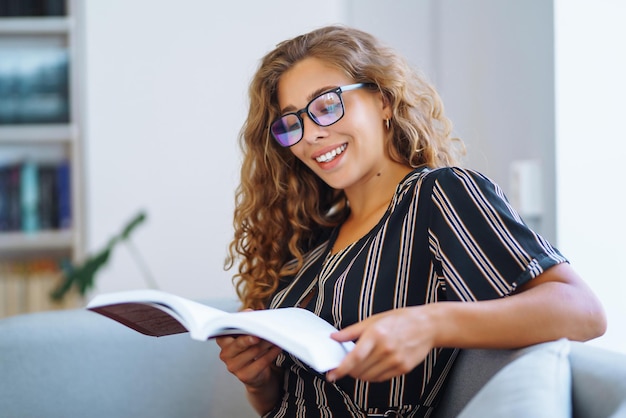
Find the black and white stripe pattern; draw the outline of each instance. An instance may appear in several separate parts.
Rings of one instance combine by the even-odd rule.
[[[518,287],[554,265],[567,260],[546,241],[528,228],[508,202],[499,187],[481,174],[474,171],[452,167],[434,170],[415,170],[399,184],[388,210],[377,226],[364,237],[339,253],[328,256],[337,232],[306,255],[304,266],[295,277],[285,281],[272,300],[270,307],[297,306],[314,287],[318,289],[316,298],[306,307],[338,328],[342,328],[381,312],[445,300],[469,302],[508,296]],[[374,383],[347,378],[331,383],[290,355],[281,355],[276,363],[285,368],[285,397],[269,417],[287,416],[292,417],[364,416],[368,413],[386,412],[389,408],[402,410],[405,416],[423,417],[430,415],[456,355],[456,349],[432,349],[422,363],[409,373],[386,382]]]

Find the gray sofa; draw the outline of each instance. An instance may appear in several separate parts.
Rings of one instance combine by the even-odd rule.
[[[20,315],[0,320],[0,418],[43,417],[52,418],[91,417],[198,417],[243,418],[257,416],[247,403],[242,386],[225,369],[218,357],[218,348],[214,341],[204,342],[193,341],[185,334],[160,338],[146,337],[95,313],[80,309]],[[453,371],[436,417],[503,416],[504,407],[508,417],[566,416],[583,417],[626,417],[626,355],[616,353],[583,344],[560,341],[558,346],[542,345],[521,350],[462,350]],[[545,414],[512,411],[509,407],[529,402],[519,397],[534,390],[546,396],[540,400],[530,399],[531,407],[538,406]],[[214,301],[213,305],[231,310],[236,306],[234,301]],[[510,400],[501,394],[503,390],[514,397]],[[557,398],[556,406],[544,406]],[[542,370],[548,377],[538,376]],[[551,381],[545,388],[543,381]]]

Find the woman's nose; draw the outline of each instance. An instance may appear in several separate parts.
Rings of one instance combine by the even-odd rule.
[[[308,114],[302,114],[303,126],[303,139],[308,142],[317,142],[317,140],[323,137],[327,136],[328,133],[325,127],[323,127],[314,122]]]

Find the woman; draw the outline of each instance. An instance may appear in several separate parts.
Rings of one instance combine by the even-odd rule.
[[[235,214],[235,237],[231,247],[230,266],[241,257],[235,285],[245,308],[257,309],[299,306],[309,309],[341,330],[332,337],[339,341],[357,341],[354,349],[337,368],[322,376],[270,343],[249,336],[220,338],[221,358],[245,386],[252,406],[264,416],[390,416],[426,416],[436,405],[440,389],[459,348],[511,348],[558,339],[588,340],[604,333],[605,319],[600,303],[559,252],[525,225],[495,184],[477,172],[455,167],[462,145],[450,137],[451,127],[436,91],[408,67],[405,61],[370,35],[351,28],[338,26],[322,28],[279,44],[262,62],[250,86],[250,110],[241,136],[244,158]]]

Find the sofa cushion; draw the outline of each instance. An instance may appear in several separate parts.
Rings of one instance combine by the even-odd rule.
[[[159,338],[142,335],[98,314],[82,309],[20,315],[0,320],[0,417],[48,417],[52,418],[81,417],[99,418],[120,417],[190,417],[250,417],[257,416],[246,400],[244,388],[219,360],[219,349],[214,341],[201,342],[192,340],[187,333]]]
[[[539,418],[544,417],[548,418],[571,417],[571,374],[568,356],[570,349],[570,342],[564,339],[557,341],[540,344],[521,350],[519,357],[496,373],[489,381],[470,401],[460,413],[459,418],[482,417],[492,417],[523,418],[530,417]]]

